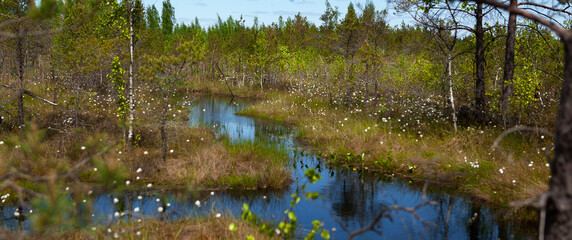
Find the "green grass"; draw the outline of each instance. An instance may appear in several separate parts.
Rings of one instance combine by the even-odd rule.
[[[230,176],[225,176],[220,180],[223,185],[227,185],[231,188],[242,187],[246,188],[279,189],[286,187],[291,181],[286,167],[288,160],[288,155],[285,148],[260,141],[254,141],[244,140],[232,141],[227,138],[223,138],[223,143],[225,147],[229,152],[232,160],[232,172]],[[248,171],[244,169],[263,168],[256,171]],[[238,173],[243,171],[243,175]]]

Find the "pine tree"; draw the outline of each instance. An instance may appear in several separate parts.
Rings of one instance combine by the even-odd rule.
[[[168,35],[172,35],[174,26],[175,22],[175,11],[173,6],[171,5],[170,0],[165,0],[167,1],[163,1],[163,6],[161,16],[161,23],[163,34]]]

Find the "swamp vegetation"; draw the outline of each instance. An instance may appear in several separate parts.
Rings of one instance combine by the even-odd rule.
[[[467,237],[529,239],[544,234],[545,210],[533,200],[548,189],[554,170],[555,146],[553,142],[561,87],[566,83],[566,48],[543,21],[494,2],[480,1],[396,1],[391,9],[379,10],[370,0],[363,4],[349,4],[343,14],[328,2],[318,24],[299,14],[273,23],[245,25],[243,19],[219,18],[216,24],[204,28],[197,20],[191,24],[177,23],[170,0],[164,0],[161,15],[153,5],[145,7],[140,0],[109,0],[55,1],[1,0],[0,5],[0,182],[3,237],[74,239],[91,238],[200,239],[332,238],[422,236],[433,239]],[[566,27],[569,23],[566,2],[553,9],[533,4],[535,11],[563,14],[550,19]],[[388,25],[388,11],[408,12],[416,22],[394,26]],[[526,17],[515,20],[501,8]],[[411,216],[402,222],[388,219],[403,215]],[[322,213],[315,205],[326,206]]]

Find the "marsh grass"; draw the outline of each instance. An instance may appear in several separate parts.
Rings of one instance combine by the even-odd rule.
[[[156,186],[191,186],[197,188],[286,188],[291,181],[284,159],[278,161],[267,147],[264,152],[259,151],[259,146],[245,143],[231,143],[223,139],[216,138],[213,131],[205,128],[189,127],[187,105],[194,100],[188,93],[173,95],[174,101],[169,104],[168,119],[166,129],[168,142],[167,159],[164,163],[161,159],[161,140],[158,117],[162,109],[160,97],[143,85],[138,85],[137,105],[134,132],[135,139],[129,148],[122,140],[125,129],[116,114],[116,107],[113,93],[85,91],[81,90],[80,98],[73,92],[69,92],[58,89],[58,106],[54,107],[40,101],[25,96],[25,108],[27,124],[31,126],[30,134],[21,139],[20,131],[14,127],[14,117],[5,116],[0,133],[0,140],[5,142],[0,148],[0,160],[11,166],[23,169],[32,176],[45,176],[51,171],[64,172],[80,161],[100,150],[104,146],[112,146],[101,158],[104,162],[123,168],[134,186],[144,186],[148,183],[152,183]],[[30,82],[29,89],[38,95],[50,98],[52,94],[51,83],[46,79]],[[80,180],[90,183],[96,182],[99,174],[93,167],[84,167],[79,175]],[[0,93],[5,93],[8,98],[15,98],[16,94],[0,88]],[[8,110],[15,110],[15,106],[9,105],[4,106]],[[6,173],[10,168],[0,168],[0,173]],[[20,145],[27,149],[16,149],[15,145]],[[142,172],[135,172],[141,168]]]
[[[1,232],[0,237],[14,239],[60,239],[64,240],[69,239],[77,240],[100,239],[176,239],[184,240],[187,239],[242,239],[251,234],[255,239],[273,239],[264,234],[259,233],[258,228],[242,220],[232,217],[232,215],[226,214],[222,217],[218,218],[214,216],[168,222],[151,219],[144,219],[140,222],[121,222],[108,226],[99,226],[82,230],[68,231],[59,233],[55,233],[45,236],[31,236],[20,235],[16,233]],[[236,231],[229,230],[229,224],[234,223],[237,227]]]
[[[538,133],[513,133],[502,140],[499,149],[490,149],[494,141],[504,130],[498,126],[461,126],[459,132],[455,133],[446,117],[441,116],[430,103],[423,102],[418,113],[413,109],[409,111],[405,104],[411,100],[395,101],[386,101],[373,106],[365,104],[351,107],[339,104],[330,104],[322,98],[295,93],[284,93],[262,101],[242,111],[243,115],[257,116],[291,123],[296,125],[300,141],[320,153],[323,159],[335,165],[344,166],[357,171],[377,172],[381,174],[398,174],[414,180],[419,179],[432,178],[453,186],[463,192],[494,204],[505,205],[511,201],[533,197],[546,190],[550,170],[547,166],[547,159],[542,149],[552,149],[548,137]],[[383,111],[378,111],[380,105],[383,106]]]

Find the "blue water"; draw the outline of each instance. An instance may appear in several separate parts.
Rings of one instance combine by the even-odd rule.
[[[319,192],[322,197],[315,200],[302,199],[293,210],[298,218],[298,236],[304,236],[312,227],[312,220],[321,220],[334,239],[346,239],[350,232],[368,225],[386,207],[394,205],[414,207],[423,201],[422,184],[411,184],[389,177],[378,177],[370,174],[341,169],[326,169],[327,165],[316,158],[313,154],[303,150],[295,140],[295,131],[288,127],[274,122],[234,115],[251,103],[219,98],[205,97],[197,100],[190,107],[189,124],[193,126],[203,126],[211,128],[220,136],[225,135],[233,141],[260,141],[287,149],[291,160],[289,166],[293,182],[288,190],[272,192],[265,191],[215,192],[201,192],[149,190],[138,192],[130,192],[119,195],[100,194],[94,197],[93,204],[94,214],[91,221],[101,224],[107,224],[123,219],[156,218],[170,220],[210,215],[217,213],[240,216],[242,204],[247,202],[252,212],[271,222],[277,223],[286,219],[283,212],[290,207],[291,194],[302,191],[301,186],[306,185],[306,192]],[[400,211],[388,212],[393,218],[385,218],[376,225],[375,230],[359,235],[356,239],[535,239],[536,227],[515,222],[501,221],[496,217],[504,214],[476,204],[465,198],[440,191],[430,192],[426,194],[427,201],[435,201],[436,205],[426,205],[415,211],[427,225],[408,212]],[[3,224],[7,228],[13,230],[18,228],[18,221],[12,218],[15,208],[5,208],[2,212],[5,218]],[[307,168],[314,168],[321,172],[322,179],[311,185],[304,175]],[[124,212],[125,216],[115,217],[115,212]],[[24,229],[28,228],[28,221],[22,222]],[[194,204],[198,199],[201,203],[200,208]],[[121,199],[118,204],[113,203],[114,198]],[[163,212],[157,211],[160,207],[164,208]],[[138,212],[131,211],[136,208],[140,208]]]

